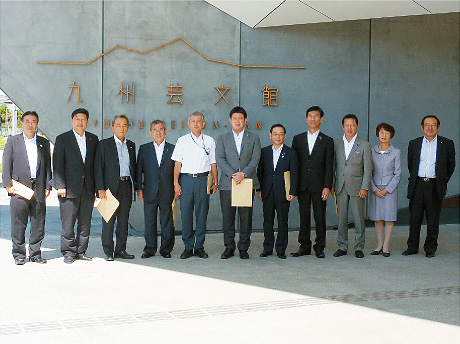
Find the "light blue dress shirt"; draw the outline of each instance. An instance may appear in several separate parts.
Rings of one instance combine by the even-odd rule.
[[[435,166],[436,166],[437,141],[437,135],[433,140],[429,141],[426,137],[423,138],[420,157],[420,161],[418,173],[418,177],[429,178],[436,178]]]
[[[129,161],[129,154],[128,149],[126,143],[126,137],[122,143],[114,134],[115,143],[116,143],[120,169],[120,177],[123,177],[130,176]]]

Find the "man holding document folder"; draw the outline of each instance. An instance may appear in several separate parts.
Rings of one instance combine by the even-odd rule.
[[[252,179],[252,187],[257,190],[259,186],[256,170],[260,158],[261,146],[259,136],[246,130],[247,114],[243,107],[236,106],[230,112],[230,122],[233,130],[218,137],[216,151],[216,158],[217,164],[222,172],[220,180],[220,193],[221,207],[223,218],[223,226],[225,250],[220,257],[223,259],[227,259],[233,256],[236,248],[235,239],[235,221],[236,209],[238,208],[240,222],[238,247],[240,259],[249,259],[248,249],[250,244],[250,237],[252,230],[252,206],[238,207],[232,205],[232,182],[237,185],[241,184],[247,178]],[[253,194],[251,194],[251,206]]]
[[[267,257],[273,254],[274,246],[277,254],[280,259],[286,259],[285,251],[288,243],[288,218],[290,203],[297,194],[298,170],[298,163],[296,152],[291,148],[284,144],[286,136],[286,128],[281,124],[273,124],[270,130],[270,138],[273,144],[263,148],[257,172],[260,184],[260,191],[258,191],[258,197],[263,203],[263,220],[264,236],[263,251],[259,257]],[[278,233],[275,244],[274,231],[274,226],[275,210],[276,210],[278,222]],[[286,174],[290,177],[286,178]]]
[[[31,221],[29,244],[29,261],[43,264],[47,261],[41,257],[41,244],[44,238],[44,232],[46,208],[46,198],[50,194],[51,166],[49,140],[36,134],[39,118],[35,111],[26,111],[22,117],[23,133],[10,137],[5,146],[3,157],[3,168],[2,177],[4,186],[11,197],[10,201],[12,252],[16,265],[24,265],[26,257],[25,234],[29,216]],[[31,191],[28,195],[23,191]]]
[[[134,256],[126,252],[126,247],[128,232],[128,222],[129,214],[133,198],[133,185],[136,191],[136,158],[135,143],[125,138],[129,127],[129,122],[126,115],[115,115],[112,124],[113,136],[100,141],[96,153],[94,165],[95,167],[95,183],[99,198],[107,199],[107,189],[119,202],[119,206],[108,222],[103,219],[102,238],[102,244],[106,261],[112,261],[116,258],[129,259],[134,259]],[[117,221],[116,236],[116,244],[114,248],[113,236],[115,220]]]

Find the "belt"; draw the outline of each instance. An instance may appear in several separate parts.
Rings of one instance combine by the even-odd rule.
[[[204,172],[200,173],[193,174],[187,173],[182,173],[182,175],[189,176],[194,178],[199,177],[203,177],[208,175],[210,173],[208,172]]]
[[[131,177],[129,176],[122,176],[124,177],[120,177],[120,181],[130,181],[131,179]]]
[[[435,182],[436,180],[436,178],[429,178],[423,177],[419,177],[416,179],[426,182]]]
[[[30,178],[31,183],[33,191],[34,189],[35,191],[35,188],[36,178]]]

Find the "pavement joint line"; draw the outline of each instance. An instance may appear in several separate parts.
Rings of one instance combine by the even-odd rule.
[[[36,332],[63,330],[88,327],[117,325],[170,320],[181,320],[199,317],[216,316],[222,316],[240,313],[247,313],[265,311],[275,311],[280,309],[315,306],[343,302],[348,303],[364,301],[372,301],[419,297],[460,294],[460,286],[445,287],[430,288],[410,290],[381,292],[357,294],[337,295],[324,298],[319,298],[315,297],[254,303],[218,306],[168,311],[93,317],[89,319],[85,318],[68,319],[57,321],[50,321],[16,324],[0,325],[0,336],[4,336]]]
[[[51,321],[31,323],[0,325],[0,336],[21,334],[26,333],[48,331],[63,330],[88,327],[118,325],[136,323],[151,322],[169,320],[181,320],[199,317],[216,316],[220,316],[265,311],[275,311],[281,309],[313,306],[337,303],[334,301],[315,298],[301,298],[303,299],[281,300],[266,302],[218,306],[180,310],[132,314],[94,317],[90,319],[68,319],[56,321]]]
[[[333,296],[326,297],[327,299],[337,301],[344,302],[348,302],[371,301],[396,299],[407,298],[447,295],[460,294],[460,286],[452,286],[450,287],[444,287],[432,288],[420,289],[401,291],[395,291],[381,292],[358,294],[337,295]]]

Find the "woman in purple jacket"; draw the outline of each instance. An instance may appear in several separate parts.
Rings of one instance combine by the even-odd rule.
[[[390,139],[394,136],[395,132],[394,128],[390,125],[386,123],[380,123],[376,129],[376,136],[379,138],[380,144],[375,146],[372,151],[373,165],[373,175],[371,183],[371,188],[372,192],[369,197],[370,219],[374,221],[376,230],[378,243],[376,248],[370,255],[378,255],[382,253],[385,258],[390,256],[389,246],[392,232],[397,216],[397,206],[398,200],[397,187],[399,183],[401,175],[401,171],[400,150],[390,145]]]

